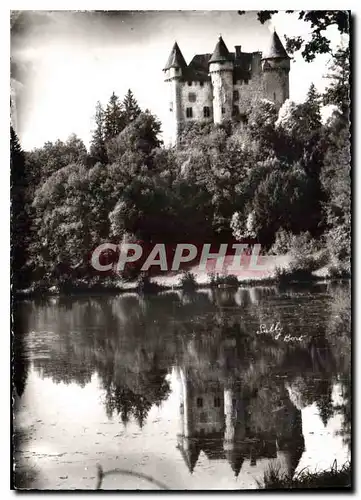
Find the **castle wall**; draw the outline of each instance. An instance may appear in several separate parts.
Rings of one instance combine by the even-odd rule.
[[[219,63],[212,63],[210,66],[210,71],[213,90],[213,105],[214,123],[222,123],[222,121],[232,119],[233,101],[233,64],[229,62],[221,64]]]
[[[251,104],[254,100],[259,99],[264,97],[264,84],[261,73],[260,75],[254,76],[249,80],[247,85],[244,81],[242,82],[238,81],[233,87],[233,89],[238,91],[239,97],[238,101],[234,100],[233,105],[238,107],[240,114],[246,114],[250,108]]]
[[[289,78],[287,72],[284,70],[274,70],[270,71],[266,71],[263,73],[263,77],[265,97],[270,100],[274,101],[279,108],[283,104],[285,100],[289,98]]]
[[[177,79],[173,79],[167,82],[168,92],[167,91],[168,108],[168,113],[170,117],[169,121],[170,125],[170,130],[169,130],[167,139],[169,140],[171,144],[176,144],[177,139],[179,132],[179,124],[181,120],[182,113],[181,112],[181,104],[182,100],[181,91],[181,82]]]
[[[181,120],[186,122],[191,121],[213,121],[213,111],[212,106],[213,96],[211,82],[209,81],[203,83],[203,86],[198,82],[193,81],[190,87],[187,82],[181,82],[181,89],[180,93],[181,101],[181,108],[180,112]],[[203,110],[206,105],[210,108],[210,117],[205,119]],[[192,109],[192,118],[187,118],[186,111],[190,106]],[[189,94],[195,94],[196,99],[193,103],[189,98]]]
[[[205,435],[214,432],[222,432],[224,428],[224,412],[223,391],[219,390],[209,390],[205,392],[196,391],[195,395],[193,396],[190,404],[192,411],[193,432],[197,434],[204,432]],[[198,407],[197,402],[197,398],[202,398],[202,407]],[[217,396],[220,401],[220,406],[216,407],[214,403]]]

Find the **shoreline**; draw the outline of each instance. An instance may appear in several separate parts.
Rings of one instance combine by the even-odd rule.
[[[54,297],[75,296],[73,297],[92,295],[122,295],[128,293],[134,293],[140,295],[144,295],[157,294],[163,292],[176,291],[195,292],[199,290],[236,290],[240,288],[248,288],[266,286],[274,286],[285,287],[290,286],[348,282],[351,280],[351,276],[339,278],[315,276],[311,279],[305,280],[290,280],[285,283],[281,282],[275,278],[264,278],[240,281],[238,285],[224,284],[214,285],[210,283],[196,283],[192,290],[187,289],[180,284],[170,285],[158,284],[156,281],[152,282],[153,290],[142,291],[136,282],[131,283],[125,287],[108,286],[81,288],[75,287],[66,291],[60,289],[52,290],[54,287],[44,290],[39,289],[27,290],[20,290],[12,293],[13,300],[32,299],[43,297]]]
[[[149,276],[141,283],[141,275],[136,279],[125,281],[111,277],[108,283],[91,283],[80,280],[72,286],[61,286],[38,287],[34,285],[30,288],[12,292],[12,296],[16,299],[25,299],[43,297],[76,296],[93,295],[120,295],[125,293],[152,294],[175,290],[182,290],[190,292],[202,289],[237,289],[241,287],[274,286],[306,285],[308,284],[347,281],[351,280],[351,275],[330,276],[330,269],[328,265],[311,272],[301,269],[296,272],[291,272],[289,267],[291,259],[289,254],[285,254],[268,261],[268,265],[262,270],[243,269],[241,274],[237,276],[228,271],[227,264],[223,271],[217,273],[206,271],[201,271],[195,266],[179,271]]]

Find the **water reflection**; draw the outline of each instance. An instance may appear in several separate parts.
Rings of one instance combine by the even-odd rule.
[[[204,456],[220,470],[224,462],[235,478],[243,471],[259,478],[269,466],[274,465],[291,474],[296,470],[305,449],[301,412],[315,403],[325,428],[335,415],[342,416],[338,432],[350,448],[351,417],[350,366],[350,287],[315,286],[311,289],[295,289],[260,288],[232,290],[205,290],[190,295],[177,291],[146,297],[130,294],[118,297],[93,297],[73,299],[53,299],[40,303],[30,302],[22,304],[18,316],[26,322],[26,360],[41,380],[51,379],[55,384],[86,386],[97,376],[103,408],[108,419],[118,420],[125,428],[124,443],[127,438],[127,426],[135,424],[142,430],[146,426],[152,408],[162,408],[173,394],[177,411],[174,417],[178,430],[174,432],[174,443],[188,473],[193,475],[205,467],[200,457]],[[282,325],[283,337],[277,338],[271,334],[256,334],[261,324],[271,325],[278,322]],[[332,396],[335,383],[340,385],[344,396],[335,404]],[[283,341],[288,335],[301,341]],[[67,426],[66,416],[59,416]],[[170,373],[174,383],[170,384]]]
[[[302,430],[301,413],[291,402],[286,392],[279,386],[279,395],[269,394],[270,388],[263,386],[253,391],[236,383],[220,384],[200,380],[190,371],[178,367],[177,376],[181,387],[180,394],[179,416],[180,430],[178,436],[178,447],[190,472],[195,469],[201,450],[205,453],[209,460],[227,460],[237,478],[244,462],[248,461],[250,466],[264,469],[275,461],[284,472],[293,473],[304,449]]]

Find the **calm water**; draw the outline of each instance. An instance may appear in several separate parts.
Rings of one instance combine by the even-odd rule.
[[[276,466],[291,475],[306,467],[313,471],[330,467],[336,459],[340,466],[350,458],[351,397],[350,386],[350,286],[317,285],[310,288],[253,288],[234,290],[200,291],[192,295],[174,291],[146,297],[131,294],[114,297],[53,298],[42,302],[21,302],[16,318],[17,338],[16,361],[15,436],[16,483],[18,487],[47,489],[96,488],[98,463],[105,472],[120,468],[147,476],[119,474],[105,475],[100,487],[116,489],[156,489],[160,486],[146,480],[148,475],[171,489],[236,489],[257,488],[268,468]]]

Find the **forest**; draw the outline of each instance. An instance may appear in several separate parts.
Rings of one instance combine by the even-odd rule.
[[[65,141],[47,142],[40,148],[25,152],[11,127],[11,257],[13,290],[46,290],[54,286],[58,289],[108,287],[130,277],[116,274],[96,275],[90,267],[90,254],[100,243],[141,241],[151,243],[254,241],[261,244],[265,254],[280,255],[290,253],[293,257],[293,271],[309,276],[315,269],[327,265],[329,276],[334,278],[350,276],[351,227],[350,76],[349,47],[339,49],[332,55],[327,72],[328,84],[323,94],[319,94],[312,83],[303,103],[287,100],[279,111],[271,101],[256,100],[244,124],[233,121],[221,124],[193,123],[183,127],[178,147],[165,147],[161,140],[162,124],[149,110],[142,110],[130,89],[122,100],[114,92],[106,105],[96,103],[95,125],[89,150],[78,136],[72,135]],[[326,121],[322,119],[322,108],[332,105],[333,112]]]

